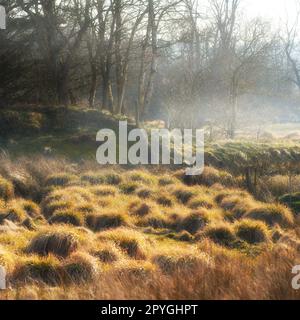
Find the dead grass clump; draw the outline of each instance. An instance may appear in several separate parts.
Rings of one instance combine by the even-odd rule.
[[[135,281],[138,279],[149,279],[151,276],[156,270],[155,265],[148,261],[132,260],[120,260],[115,266],[112,272],[118,276],[118,278],[125,279],[133,281]]]
[[[255,220],[259,220],[264,222],[268,225],[270,226],[274,226],[277,224],[282,227],[289,227],[293,225],[294,223],[294,217],[290,210],[286,207],[282,205],[276,204],[265,204],[267,205],[262,205],[251,210],[245,215],[246,218]]]
[[[187,204],[191,199],[191,198],[195,196],[195,192],[192,190],[191,189],[182,187],[183,188],[177,188],[173,193],[174,195],[177,199],[179,201],[183,204]]]
[[[172,238],[179,241],[187,242],[191,242],[194,241],[194,236],[187,231],[185,230],[182,231],[178,234],[177,234]]]
[[[90,188],[90,191],[95,195],[99,197],[114,196],[116,195],[117,191],[117,189],[115,187],[111,186],[96,186],[98,187],[94,187]]]
[[[69,224],[75,226],[83,226],[84,224],[84,219],[83,215],[79,212],[78,212],[71,210],[63,210],[61,211],[56,211],[53,216],[49,219],[49,223],[52,224]]]
[[[232,175],[225,171],[219,170],[212,167],[205,167],[203,172],[201,175],[195,176],[190,176],[184,175],[183,178],[183,182],[188,185],[203,185],[211,187],[213,185],[217,183],[219,183],[226,186],[233,186],[236,184]]]
[[[262,222],[258,221],[246,220],[242,220],[235,225],[235,230],[237,237],[238,237],[242,240],[247,242],[250,244],[256,244],[264,242],[268,240],[269,236],[269,232],[267,226]]]
[[[134,194],[137,189],[138,189],[139,185],[137,183],[133,182],[129,182],[125,183],[121,185],[120,184],[120,189],[122,193],[127,194],[127,195]]]
[[[59,201],[55,201],[48,204],[43,205],[43,213],[46,218],[50,218],[56,211],[71,210],[73,205],[70,201],[60,200]]]
[[[73,186],[65,188],[61,191],[63,195],[63,198],[68,199],[69,199],[73,202],[76,203],[84,201],[93,202],[94,198],[94,196],[90,191],[88,188],[77,186]]]
[[[32,201],[28,200],[23,200],[19,201],[21,206],[26,212],[29,217],[34,218],[39,217],[41,213],[39,205],[38,205]]]
[[[4,201],[8,201],[9,199],[13,198],[14,194],[14,190],[13,185],[12,183],[1,176],[0,177],[0,198],[4,200]]]
[[[147,172],[145,171],[141,171],[135,170],[131,172],[130,172],[126,175],[129,181],[137,182],[145,184],[151,184],[155,178],[155,177],[151,175]]]
[[[33,220],[30,218],[25,219],[22,223],[22,227],[23,227],[31,231],[33,231],[37,230],[37,227]]]
[[[81,176],[81,182],[86,183],[92,185],[99,185],[105,183],[105,178],[102,173],[87,172]]]
[[[206,210],[204,209],[197,211],[193,212],[184,218],[183,219],[180,223],[180,229],[185,230],[192,234],[194,234],[203,229],[209,222],[209,216]]]
[[[49,187],[60,187],[67,186],[71,184],[77,180],[77,176],[67,173],[61,173],[57,174],[54,174],[49,176],[46,180],[46,186]]]
[[[253,199],[247,198],[241,198],[240,196],[234,195],[230,195],[224,197],[219,204],[221,208],[227,212],[226,216],[229,220],[233,221],[237,219],[241,219],[248,211],[256,205],[256,203]]]
[[[98,273],[98,268],[97,264],[96,259],[89,255],[85,253],[80,252],[76,252],[69,257],[65,262],[63,266],[64,276],[66,283],[75,283],[77,284],[90,282],[95,279]]]
[[[214,203],[212,199],[209,195],[200,195],[195,198],[192,199],[188,204],[189,208],[196,210],[195,209],[203,208],[210,209],[214,207]]]
[[[122,228],[118,229],[104,232],[99,236],[99,240],[110,240],[114,242],[122,251],[130,257],[139,260],[143,260],[146,258],[145,249],[145,238],[139,233],[135,231],[128,229]]]
[[[161,194],[157,196],[156,201],[158,204],[164,207],[172,207],[174,204],[173,198],[169,196],[164,194]]]
[[[94,256],[99,259],[102,263],[105,263],[110,264],[115,262],[121,259],[122,257],[122,253],[119,248],[116,247],[115,244],[109,243],[101,243],[97,249],[93,250],[93,256]]]
[[[159,186],[164,186],[162,187],[175,184],[179,181],[176,181],[176,179],[172,177],[166,176],[162,176],[164,177],[159,178],[158,182]]]
[[[62,280],[60,270],[60,266],[59,262],[56,258],[52,256],[42,257],[37,256],[33,256],[28,258],[23,259],[17,266],[12,275],[12,282],[22,282],[29,283],[34,282],[43,283],[47,285],[53,286],[62,285]]]
[[[26,212],[20,205],[17,201],[12,201],[4,208],[0,211],[0,224],[5,220],[9,220],[13,222],[21,222],[28,217]]]
[[[158,212],[148,215],[140,220],[138,223],[139,226],[146,227],[151,227],[155,229],[163,229],[168,228],[172,225],[171,224],[167,217],[163,214],[159,212]]]
[[[290,186],[290,179],[288,175],[282,176],[284,175],[278,175],[267,178],[264,182],[269,191],[273,194],[272,195],[278,198],[279,197],[290,192],[291,191]],[[297,177],[297,181],[294,181],[295,179],[293,179],[293,188],[295,183],[298,187],[299,189],[300,183],[299,178]]]
[[[122,178],[120,174],[112,172],[108,173],[107,173],[103,176],[105,176],[105,183],[109,185],[118,185],[122,183]]]
[[[108,213],[106,214],[92,214],[87,216],[86,221],[88,227],[95,232],[98,232],[104,230],[118,228],[122,226],[127,226],[128,223],[126,218],[124,214],[120,214]]]
[[[142,188],[144,187],[140,188],[139,188],[136,193],[137,193],[137,196],[142,199],[147,199],[151,197],[153,193],[153,190],[148,188]]]
[[[74,233],[68,232],[62,229],[58,231],[46,232],[42,232],[37,235],[32,239],[27,247],[26,251],[27,253],[36,254],[42,256],[46,256],[50,254],[53,254],[57,256],[65,258],[68,256],[78,248],[78,240]]]
[[[96,212],[97,208],[93,203],[85,203],[81,204],[75,207],[75,211],[82,214],[84,216],[88,215],[86,214],[91,214]]]
[[[171,275],[175,273],[182,274],[182,272],[192,272],[198,269],[206,269],[212,267],[213,265],[212,261],[210,257],[204,253],[199,253],[188,250],[179,250],[176,252],[171,252],[167,251],[166,253],[163,252],[156,255],[152,258],[153,263],[159,267],[163,273]]]
[[[236,239],[233,229],[231,225],[226,223],[220,223],[220,224],[208,226],[204,232],[204,236],[208,237],[210,239],[215,243],[222,246],[231,247]]]
[[[130,203],[128,208],[129,214],[135,215],[141,217],[142,217],[154,212],[157,212],[157,208],[155,207],[153,203],[147,203],[139,201],[132,201],[134,202]]]

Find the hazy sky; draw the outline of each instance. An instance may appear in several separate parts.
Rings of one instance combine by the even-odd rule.
[[[295,18],[296,8],[295,4],[297,0],[243,0],[243,5],[246,9],[248,15],[252,16],[256,16],[258,15],[275,21],[279,21],[281,19],[285,19],[287,15],[291,18]]]

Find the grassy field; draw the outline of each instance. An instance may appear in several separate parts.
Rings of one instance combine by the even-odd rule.
[[[95,156],[97,145],[95,139],[97,131],[102,128],[116,128],[117,120],[93,110],[67,109],[42,110],[34,107],[25,110],[2,110],[0,119],[0,146],[3,151],[0,155],[0,263],[7,271],[8,290],[0,291],[0,299],[289,299],[300,299],[300,293],[292,288],[292,268],[299,263],[300,237],[299,219],[300,205],[300,143],[292,137],[284,139],[266,135],[258,139],[246,139],[231,141],[207,142],[205,153],[206,167],[202,176],[186,177],[183,168],[159,166],[136,167],[102,166],[96,165]]]
[[[0,221],[0,262],[7,269],[9,289],[0,293],[0,299],[221,299],[299,299],[299,293],[291,288],[292,267],[299,263],[300,231],[296,214],[286,207],[276,202],[270,203],[260,202],[241,187],[239,179],[226,172],[207,167],[202,176],[195,181],[187,181],[182,170],[172,171],[166,168],[125,170],[118,167],[99,168],[91,161],[83,161],[79,164],[61,158],[40,156],[35,158],[24,157],[11,160],[5,155],[0,158],[0,196],[1,200]]]

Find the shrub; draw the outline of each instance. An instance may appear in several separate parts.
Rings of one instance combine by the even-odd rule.
[[[231,226],[228,224],[223,223],[225,224],[221,224],[210,226],[205,230],[204,235],[208,237],[210,239],[217,244],[224,246],[228,246],[228,247],[232,246],[234,242],[236,239],[233,231]]]
[[[98,272],[97,269],[97,264],[94,258],[87,254],[79,252],[72,254],[64,264],[63,268],[65,275],[66,282],[69,283],[69,282],[78,284],[79,283],[84,283],[92,281],[96,276]]]
[[[60,187],[69,185],[73,182],[76,181],[77,177],[74,175],[66,173],[58,173],[60,174],[56,174],[49,176],[46,180],[46,186],[50,187],[52,186],[56,187]]]
[[[12,277],[13,281],[20,282],[41,282],[48,285],[53,286],[61,285],[62,281],[60,271],[59,261],[55,257],[51,256],[43,257],[44,258],[34,256],[25,259],[18,265],[13,273]]]
[[[71,210],[65,210],[63,211],[56,211],[54,215],[49,219],[49,223],[54,224],[68,224],[76,226],[82,226],[84,223],[84,219],[81,213]]]
[[[117,227],[125,226],[127,225],[127,221],[124,215],[120,214],[115,214],[111,213],[112,214],[110,214],[88,215],[86,219],[87,226],[92,230],[96,232],[108,229],[119,228]]]
[[[249,243],[250,244],[257,244],[263,242],[265,242],[268,238],[268,231],[267,227],[263,222],[257,221],[246,220],[242,220],[235,225],[235,230],[237,237]]]
[[[190,200],[195,194],[193,191],[187,188],[177,188],[173,193],[174,195],[177,199],[179,201],[183,204],[187,204]]]
[[[265,222],[268,226],[273,226],[277,224],[283,227],[288,227],[293,225],[294,223],[294,218],[292,214],[289,209],[281,205],[277,204],[267,204],[253,209],[248,212],[245,217],[249,219],[258,220]]]
[[[32,239],[27,247],[26,252],[29,253],[37,254],[41,256],[45,256],[51,254],[64,258],[68,256],[77,249],[78,245],[78,240],[73,233],[68,232],[64,230],[59,231],[55,231],[51,232],[40,233]]]
[[[1,176],[0,177],[0,198],[4,200],[4,201],[8,201],[9,199],[13,198],[14,194],[14,190],[13,185],[12,183],[5,179]]]

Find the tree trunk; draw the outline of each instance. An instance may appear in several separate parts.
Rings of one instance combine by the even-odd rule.
[[[97,87],[97,71],[98,70],[94,69],[92,71],[91,83],[89,95],[89,107],[93,109],[95,108],[95,102]]]

